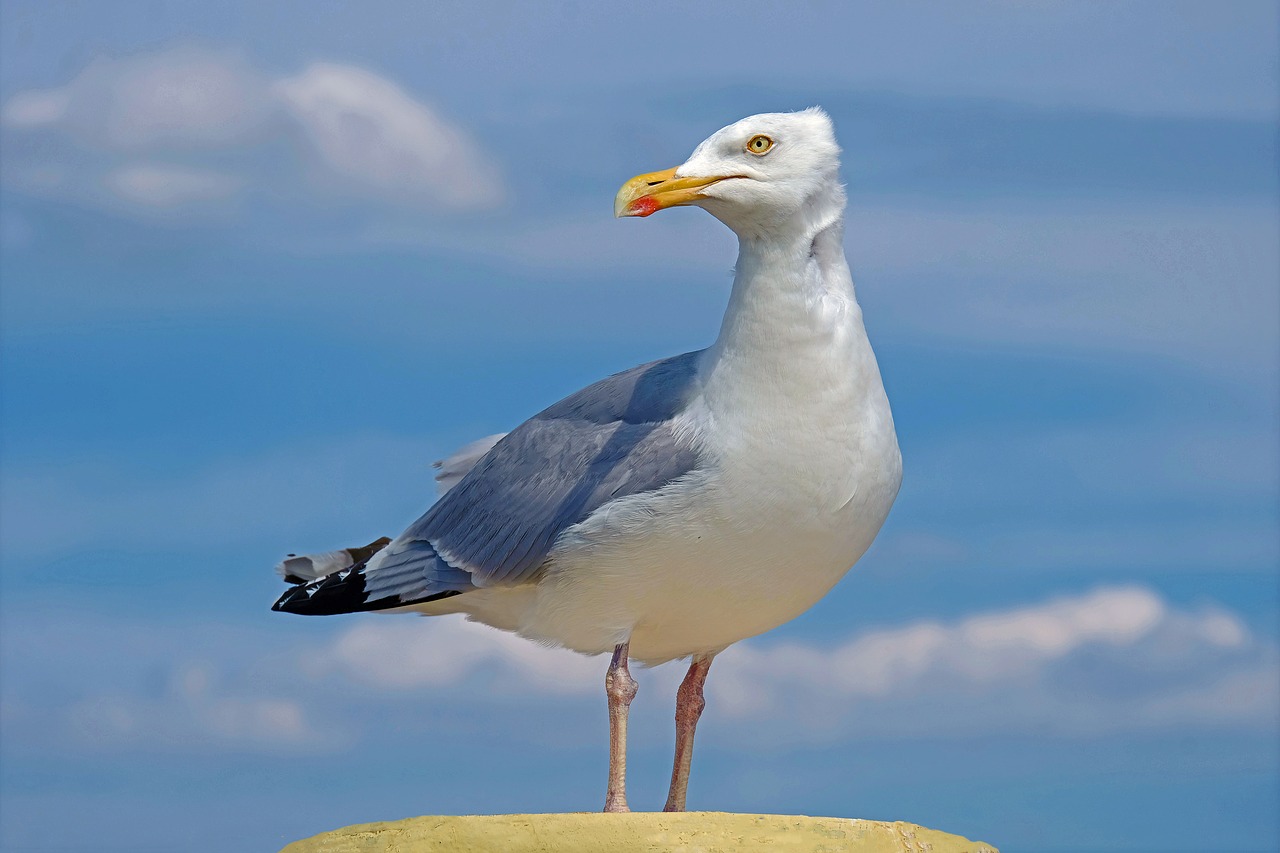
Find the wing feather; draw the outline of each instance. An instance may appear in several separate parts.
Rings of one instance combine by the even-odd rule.
[[[431,509],[369,563],[367,576],[420,561],[421,544],[428,544],[433,557],[470,573],[474,586],[515,585],[529,580],[545,561],[559,534],[611,500],[660,488],[694,469],[700,459],[692,441],[674,431],[671,421],[687,404],[696,376],[697,351],[637,367],[598,382],[557,403],[499,440]]]

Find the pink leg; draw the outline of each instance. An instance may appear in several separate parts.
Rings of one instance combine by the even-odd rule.
[[[610,767],[604,812],[629,812],[625,790],[627,722],[629,706],[637,693],[638,687],[628,670],[628,642],[616,647],[605,680],[608,702],[610,729]]]
[[[665,812],[685,812],[687,788],[691,765],[694,736],[697,723],[705,707],[703,688],[714,655],[695,655],[686,676],[677,692],[676,719],[676,741],[675,756],[668,798],[664,807]]]

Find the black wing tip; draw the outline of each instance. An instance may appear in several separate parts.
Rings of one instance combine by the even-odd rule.
[[[383,610],[428,603],[461,594],[461,590],[447,590],[404,602],[397,597],[377,599],[372,601],[366,600],[365,581],[362,565],[310,583],[301,583],[290,588],[273,604],[271,611],[320,616]]]
[[[334,615],[368,609],[365,603],[365,587],[363,564],[311,582],[299,583],[287,590],[272,606],[272,611],[308,615]]]
[[[283,579],[294,586],[285,592],[272,606],[272,612],[286,612],[304,615],[331,615],[380,608],[366,606],[363,570],[371,557],[391,542],[390,538],[384,536],[362,547],[344,549],[353,560],[350,567],[318,579],[309,580],[292,572],[286,572]],[[286,569],[292,561],[305,561],[309,567],[312,563],[310,558],[289,554],[284,563]]]

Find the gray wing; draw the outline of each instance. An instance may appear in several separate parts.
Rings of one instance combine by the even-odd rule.
[[[436,479],[438,495],[443,495],[459,483],[469,470],[492,449],[495,444],[505,437],[505,433],[491,435],[474,441],[454,451],[451,455],[433,463],[433,467],[437,469]]]
[[[633,368],[593,384],[543,411],[501,439],[430,510],[367,564],[367,584],[377,581],[382,595],[395,595],[402,604],[436,595],[447,578],[453,591],[464,571],[473,587],[517,584],[528,580],[542,566],[558,535],[611,500],[659,488],[692,471],[699,462],[694,444],[672,431],[670,420],[686,407],[694,381],[699,351]]]

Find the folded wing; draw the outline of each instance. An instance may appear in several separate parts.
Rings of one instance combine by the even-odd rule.
[[[697,467],[700,455],[691,438],[673,428],[672,419],[684,409],[692,393],[699,351],[637,367],[593,384],[555,404],[501,438],[474,463],[423,517],[365,562],[322,579],[294,587],[279,600],[274,609],[314,614],[383,609],[427,602],[482,587],[520,584],[534,579],[559,535],[614,499],[664,487]],[[465,459],[467,447],[450,459]]]

